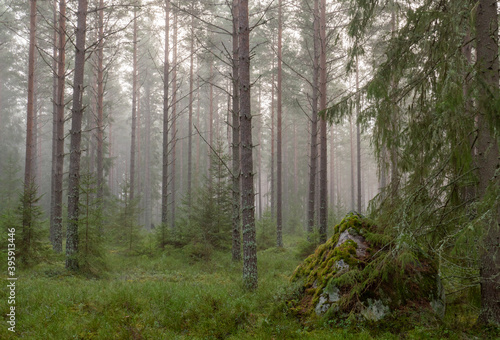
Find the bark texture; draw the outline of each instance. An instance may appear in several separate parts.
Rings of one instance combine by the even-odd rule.
[[[77,270],[79,266],[77,257],[78,251],[78,233],[79,199],[80,166],[81,156],[81,145],[83,106],[82,101],[84,85],[85,43],[86,33],[86,21],[88,4],[87,0],[79,0],[77,14],[76,42],[75,61],[75,66],[73,88],[72,124],[70,132],[71,139],[70,144],[70,160],[69,171],[68,194],[68,218],[66,248],[66,268],[72,270]]]
[[[258,284],[257,277],[257,254],[256,241],[255,218],[254,187],[253,178],[254,180],[252,153],[252,124],[250,88],[250,59],[249,36],[250,32],[248,10],[248,0],[240,0],[239,5],[239,69],[240,91],[240,114],[241,148],[242,195],[242,219],[243,241],[243,281],[245,286],[248,290],[252,290],[256,289]]]
[[[494,0],[480,0],[477,9],[476,20],[478,80],[479,96],[478,135],[478,152],[479,180],[478,191],[480,198],[487,198],[491,194],[498,194],[500,183],[500,179],[494,175],[500,165],[499,156],[498,140],[494,133],[493,125],[498,124],[498,112],[496,112],[493,104],[499,94],[498,15],[498,3]],[[480,321],[500,325],[500,275],[500,250],[499,246],[500,234],[500,205],[498,200],[492,200],[492,222],[485,225],[484,235],[480,259],[481,310],[480,315]]]

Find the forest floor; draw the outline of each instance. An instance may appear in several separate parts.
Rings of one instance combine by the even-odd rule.
[[[320,323],[304,326],[292,316],[286,314],[282,296],[289,285],[289,277],[301,260],[296,256],[294,240],[286,239],[287,249],[272,248],[258,252],[259,288],[254,292],[246,292],[242,286],[241,273],[241,263],[232,263],[229,253],[214,253],[210,260],[193,261],[182,249],[169,248],[162,253],[152,252],[148,254],[130,255],[119,249],[107,249],[108,271],[97,279],[68,273],[64,268],[63,257],[54,257],[53,261],[18,271],[18,279],[16,283],[16,333],[9,332],[6,313],[8,293],[6,275],[1,275],[3,287],[0,291],[0,308],[3,316],[0,328],[0,339],[24,338],[29,339],[401,339],[479,339],[492,337],[492,331],[471,328],[469,323],[451,310],[452,316],[439,323],[409,325],[404,332],[394,332],[390,325],[375,329],[370,329],[345,323]],[[0,268],[4,274],[7,268]]]

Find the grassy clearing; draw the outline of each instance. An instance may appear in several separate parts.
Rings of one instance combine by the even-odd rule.
[[[405,334],[390,334],[387,330],[375,332],[353,327],[348,324],[334,325],[321,323],[304,327],[291,317],[286,315],[281,298],[289,285],[289,276],[300,262],[293,249],[271,248],[258,253],[259,289],[254,293],[244,291],[241,280],[241,264],[231,262],[230,254],[215,253],[210,261],[188,263],[186,254],[182,250],[169,248],[164,252],[153,255],[128,256],[116,249],[108,250],[109,271],[98,280],[70,274],[65,271],[62,258],[57,258],[50,264],[45,263],[18,273],[16,297],[16,334],[9,332],[6,325],[7,289],[0,289],[0,307],[4,316],[0,332],[0,339],[13,339],[18,337],[28,339],[373,339],[397,339],[403,336],[410,339],[449,338],[469,338],[468,333],[439,327],[431,329],[420,326]],[[1,278],[6,282],[6,275]]]

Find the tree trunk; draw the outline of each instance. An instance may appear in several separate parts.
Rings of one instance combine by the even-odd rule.
[[[132,89],[132,107],[131,140],[130,163],[130,194],[129,199],[131,203],[134,199],[135,187],[135,168],[136,146],[136,130],[137,108],[137,8],[134,7],[133,34],[133,66]]]
[[[324,244],[327,240],[327,223],[328,211],[327,198],[328,193],[327,176],[327,163],[328,159],[327,152],[327,128],[326,121],[323,116],[320,121],[320,193],[320,201],[319,226],[320,242]],[[327,97],[327,80],[326,57],[326,0],[321,0],[320,5],[320,30],[319,34],[320,38],[320,101],[320,110],[326,109]]]
[[[362,212],[361,207],[361,175],[361,144],[360,127],[359,123],[360,109],[361,102],[360,104],[359,87],[359,76],[358,57],[356,57],[356,94],[357,92],[356,99],[356,119],[357,117],[356,126],[357,148],[357,210],[360,214]]]
[[[188,170],[187,187],[188,207],[191,207],[192,197],[192,145],[193,123],[192,119],[193,115],[193,96],[194,74],[194,41],[195,37],[194,32],[194,16],[191,16],[191,21],[190,54],[190,62],[189,85],[189,97],[188,120]],[[194,1],[190,9],[193,10],[194,8]]]
[[[172,116],[171,135],[172,133],[171,142],[172,146],[171,147],[172,156],[171,171],[171,196],[172,194],[171,202],[172,206],[171,207],[171,228],[174,229],[175,227],[176,191],[176,154],[177,132],[176,122],[177,120],[177,51],[177,12],[174,13],[173,32],[173,58],[172,81]]]
[[[494,0],[480,0],[476,11],[477,56],[479,97],[478,134],[478,154],[479,176],[478,194],[481,199],[488,199],[489,195],[498,195],[500,180],[495,174],[499,166],[499,153],[497,136],[494,135],[494,126],[499,123],[498,112],[494,104],[497,100],[499,83],[498,24],[498,3]],[[500,278],[498,274],[500,270],[500,249],[498,245],[500,238],[500,205],[498,200],[492,200],[492,220],[484,225],[484,233],[480,259],[481,310],[479,320],[484,323],[489,323],[500,326]]]
[[[278,5],[278,52],[277,88],[277,200],[276,204],[277,222],[277,238],[276,243],[277,247],[283,247],[282,232],[282,0],[279,0]]]
[[[80,171],[82,122],[83,114],[83,106],[82,101],[84,85],[85,44],[87,8],[88,4],[87,0],[79,0],[77,14],[76,42],[75,63],[73,90],[72,125],[71,130],[69,178],[68,187],[68,219],[66,249],[66,268],[72,270],[77,270],[79,266],[77,257],[78,251],[78,242],[79,190]]]
[[[274,90],[275,86],[274,63],[274,58],[273,63],[272,70],[273,68],[271,87],[271,217],[274,221],[275,207],[275,170],[274,166],[275,162],[275,145],[274,110]]]
[[[34,185],[35,177],[33,166],[33,162],[35,154],[35,147],[33,138],[34,122],[35,109],[34,105],[35,97],[34,99],[35,55],[36,23],[37,15],[37,5],[36,0],[31,0],[30,5],[30,23],[29,46],[28,75],[28,87],[27,110],[27,120],[26,143],[25,166],[24,197],[27,198]],[[27,231],[31,227],[30,214],[31,207],[28,199],[23,199],[24,204],[23,211],[23,229]],[[28,243],[24,245],[28,248]]]
[[[161,221],[163,225],[167,225],[168,209],[168,145],[169,147],[168,138],[168,104],[169,76],[169,62],[168,58],[169,54],[169,26],[170,4],[169,0],[165,0],[165,25],[164,58],[163,81],[163,133],[162,156],[162,198]],[[162,245],[164,240],[162,237]]]
[[[310,163],[309,184],[308,220],[307,228],[308,236],[312,233],[315,223],[316,176],[317,156],[317,127],[318,105],[319,58],[319,41],[318,37],[319,31],[319,0],[314,0],[314,41],[313,64],[312,108],[311,127]]]
[[[354,140],[354,135],[352,117],[351,115],[350,120],[350,150],[351,172],[351,210],[355,211],[355,161]]]
[[[56,250],[55,241],[56,228],[55,219],[55,188],[57,151],[57,104],[58,106],[57,97],[58,65],[58,40],[57,29],[58,25],[57,16],[57,1],[53,0],[53,23],[54,27],[53,32],[53,50],[52,54],[53,60],[52,66],[53,70],[53,93],[52,97],[53,103],[53,113],[52,136],[52,148],[51,171],[51,194],[50,217],[50,232],[49,239],[55,252],[61,252]]]
[[[258,284],[257,269],[257,251],[256,246],[255,211],[253,182],[252,137],[252,124],[250,86],[250,59],[249,36],[250,32],[248,10],[248,0],[240,0],[239,5],[239,68],[240,94],[240,110],[241,152],[242,192],[243,258],[243,280],[245,287],[249,290],[255,290]]]
[[[232,64],[232,83],[233,87],[232,104],[232,191],[232,261],[241,261],[241,240],[240,231],[241,227],[240,206],[241,199],[240,192],[240,140],[239,103],[240,99],[239,94],[239,65],[238,61],[239,55],[238,27],[239,11],[239,0],[233,0],[232,7],[233,24],[232,41],[232,51],[233,55]]]
[[[103,112],[104,84],[103,73],[104,75],[103,65],[104,27],[104,0],[99,0],[98,27],[97,64],[97,196],[99,204],[102,206],[104,179],[104,167],[103,144],[103,135],[104,131]]]
[[[145,225],[146,229],[151,230],[152,220],[152,203],[151,180],[151,161],[150,157],[151,153],[151,107],[150,100],[151,102],[150,84],[146,82],[145,89],[145,113],[146,117],[145,128],[145,158],[144,162],[145,166],[145,210],[144,217]]]

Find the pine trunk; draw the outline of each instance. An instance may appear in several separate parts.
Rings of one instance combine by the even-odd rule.
[[[310,155],[309,191],[308,212],[308,220],[307,227],[308,239],[313,230],[315,223],[315,210],[316,188],[317,155],[317,132],[318,104],[318,92],[319,70],[319,14],[319,0],[314,0],[314,40],[313,63],[312,100],[311,134]]]
[[[191,21],[190,54],[190,62],[189,85],[189,97],[188,120],[188,170],[187,187],[188,207],[191,207],[192,197],[192,157],[192,140],[193,128],[192,130],[193,122],[193,98],[194,76],[194,41],[195,37],[194,32],[194,16],[191,17]],[[193,11],[193,5],[192,8]]]
[[[283,247],[282,232],[282,159],[282,0],[279,0],[278,5],[278,52],[277,88],[277,200],[276,204],[277,222],[277,234],[276,247]]]
[[[233,22],[232,43],[232,51],[233,55],[232,64],[232,83],[233,87],[232,104],[232,202],[232,261],[241,261],[241,240],[240,231],[241,227],[240,206],[241,199],[240,192],[240,140],[239,103],[240,99],[239,94],[239,81],[238,44],[239,46],[238,38],[239,0],[233,0],[232,9]]]
[[[173,32],[173,58],[172,81],[172,118],[171,135],[172,133],[171,142],[172,161],[171,166],[171,193],[172,197],[171,202],[172,206],[171,207],[171,228],[174,229],[175,227],[176,193],[176,154],[177,132],[177,126],[176,128],[177,120],[177,12],[174,13]]]
[[[52,137],[52,147],[51,170],[51,194],[50,217],[50,233],[49,238],[53,248],[57,252],[55,244],[56,225],[55,220],[55,188],[57,151],[57,137],[58,139],[57,130],[57,102],[58,62],[58,40],[57,29],[58,25],[57,10],[57,1],[55,0],[53,2],[53,49],[52,53],[53,61],[52,65],[53,71],[53,92],[52,96],[53,108]]]
[[[130,163],[130,194],[129,198],[131,203],[132,203],[134,199],[135,189],[135,173],[136,141],[136,130],[137,108],[137,9],[134,9],[133,32],[133,61],[132,94],[132,107],[131,140]]]
[[[168,220],[168,165],[168,108],[169,72],[169,62],[168,58],[169,54],[169,28],[170,4],[169,0],[165,0],[165,25],[164,58],[163,81],[163,132],[162,155],[162,198],[161,221],[163,225],[166,225]],[[164,243],[164,239],[162,239],[162,244]],[[161,230],[164,230],[163,226]]]
[[[477,9],[476,20],[478,80],[479,95],[478,136],[478,154],[479,176],[478,194],[481,199],[493,194],[498,194],[500,180],[495,175],[499,165],[499,151],[497,138],[494,134],[494,129],[490,124],[498,124],[498,113],[493,103],[497,101],[499,83],[498,24],[498,3],[494,0],[480,0]],[[485,224],[485,228],[480,258],[481,312],[479,320],[485,323],[500,325],[500,275],[500,249],[498,245],[500,238],[500,203],[494,199],[492,209],[492,221]]]
[[[72,124],[70,132],[71,137],[70,146],[70,160],[69,171],[68,194],[68,218],[66,248],[66,268],[72,270],[77,270],[79,266],[77,257],[78,251],[78,227],[79,205],[79,190],[80,172],[81,150],[82,121],[83,115],[83,105],[82,101],[84,85],[85,43],[87,8],[88,4],[87,0],[79,0],[77,14],[76,42],[75,63],[73,90]]]
[[[104,0],[99,0],[98,23],[98,27],[97,64],[97,194],[98,202],[102,203],[103,196],[104,176],[103,135],[104,131],[103,110],[104,88],[104,79],[103,58],[104,36]]]
[[[320,243],[325,243],[327,240],[327,223],[328,211],[327,198],[328,193],[327,176],[327,163],[328,159],[327,154],[327,128],[326,121],[323,116],[320,121],[320,190],[320,198],[319,225]],[[320,110],[326,109],[327,97],[327,80],[326,57],[326,0],[321,0],[320,6],[320,30],[319,34],[320,40],[320,78],[319,82],[320,86]]]
[[[255,227],[255,212],[253,180],[252,139],[252,117],[251,113],[250,78],[250,56],[249,35],[250,31],[248,9],[248,0],[240,0],[239,5],[239,68],[240,94],[240,109],[241,155],[242,191],[242,218],[243,240],[243,280],[245,287],[249,290],[254,290],[258,287],[257,266],[256,232]]]

